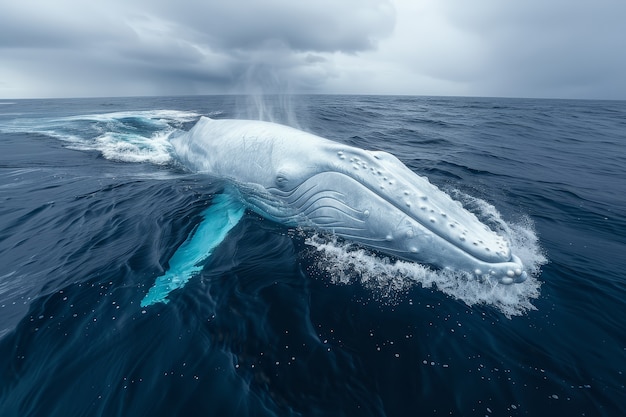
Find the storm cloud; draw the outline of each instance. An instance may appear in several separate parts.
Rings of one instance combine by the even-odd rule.
[[[617,0],[556,0],[548,3],[535,0],[522,2],[439,0],[355,0],[303,2],[288,0],[233,0],[222,2],[190,0],[170,1],[93,1],[64,0],[53,2],[28,0],[0,3],[0,98],[155,95],[265,92],[456,95],[587,98],[626,98],[626,74],[625,35],[626,4]]]

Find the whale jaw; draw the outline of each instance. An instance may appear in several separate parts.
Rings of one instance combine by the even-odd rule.
[[[271,188],[262,193],[248,193],[246,199],[253,210],[280,223],[325,230],[361,245],[398,258],[452,270],[469,272],[480,279],[495,280],[503,284],[521,283],[528,277],[519,258],[511,254],[506,242],[483,224],[472,214],[463,209],[446,194],[428,183],[429,199],[422,200],[423,204],[428,200],[436,201],[438,206],[445,204],[454,208],[436,218],[430,209],[425,210],[418,208],[420,214],[425,211],[428,216],[415,216],[406,203],[406,198],[398,200],[391,190],[372,189],[372,185],[343,172],[326,171],[311,176],[292,189]],[[494,241],[500,251],[485,250],[478,245]],[[473,253],[467,250],[464,244],[471,237],[471,247],[478,247]],[[443,218],[447,223],[441,227],[433,219]],[[460,219],[453,215],[458,211],[463,215]],[[447,229],[458,230],[458,237]],[[484,250],[489,256],[479,257]]]

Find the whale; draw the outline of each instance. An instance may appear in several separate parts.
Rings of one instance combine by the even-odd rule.
[[[265,121],[201,118],[189,132],[171,140],[178,159],[190,170],[227,179],[237,186],[249,208],[264,217],[289,226],[310,227],[327,231],[370,248],[402,259],[455,270],[469,271],[478,276],[488,276],[506,284],[523,281],[526,277],[521,260],[511,253],[509,242],[478,220],[476,216],[430,182],[412,171],[396,157],[384,151],[370,151],[332,141],[291,127]]]
[[[169,139],[176,157],[187,171],[225,180],[235,192],[221,199],[203,215],[212,227],[198,227],[201,232],[191,234],[172,259],[169,272],[159,278],[141,305],[164,301],[170,291],[183,285],[220,242],[243,215],[244,207],[271,221],[288,226],[327,232],[367,248],[396,258],[469,275],[480,279],[508,285],[525,281],[528,275],[520,258],[511,252],[511,245],[504,237],[492,230],[458,202],[430,182],[426,177],[418,175],[390,153],[362,149],[333,141],[302,130],[271,122],[233,119],[214,119],[202,116],[189,131]],[[221,238],[206,242],[211,230]]]

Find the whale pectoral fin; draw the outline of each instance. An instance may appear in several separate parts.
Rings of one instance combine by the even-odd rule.
[[[218,245],[224,240],[228,233],[240,220],[243,216],[245,209],[243,205],[235,196],[228,194],[220,194],[215,196],[210,207],[202,213],[203,220],[187,238],[184,243],[180,246],[169,261],[169,268],[164,275],[157,277],[155,282],[141,302],[141,308],[159,302],[168,303],[167,297],[171,291],[183,287],[193,275],[201,271],[202,267],[201,263],[207,259]]]

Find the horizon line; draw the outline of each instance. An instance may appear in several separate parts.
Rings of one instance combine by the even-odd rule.
[[[307,93],[265,93],[261,94],[245,93],[214,93],[192,94],[139,95],[87,96],[69,96],[65,97],[61,96],[45,97],[14,97],[0,98],[0,104],[10,104],[11,101],[42,100],[78,100],[101,99],[124,99],[182,97],[217,97],[221,96],[232,97],[250,97],[293,96],[343,96],[366,97],[411,97],[434,98],[455,98],[478,99],[501,99],[524,100],[551,100],[574,101],[626,101],[626,98],[622,99],[608,98],[575,98],[557,97],[503,96],[443,95],[419,94],[397,94],[343,93],[315,93],[311,92]]]

